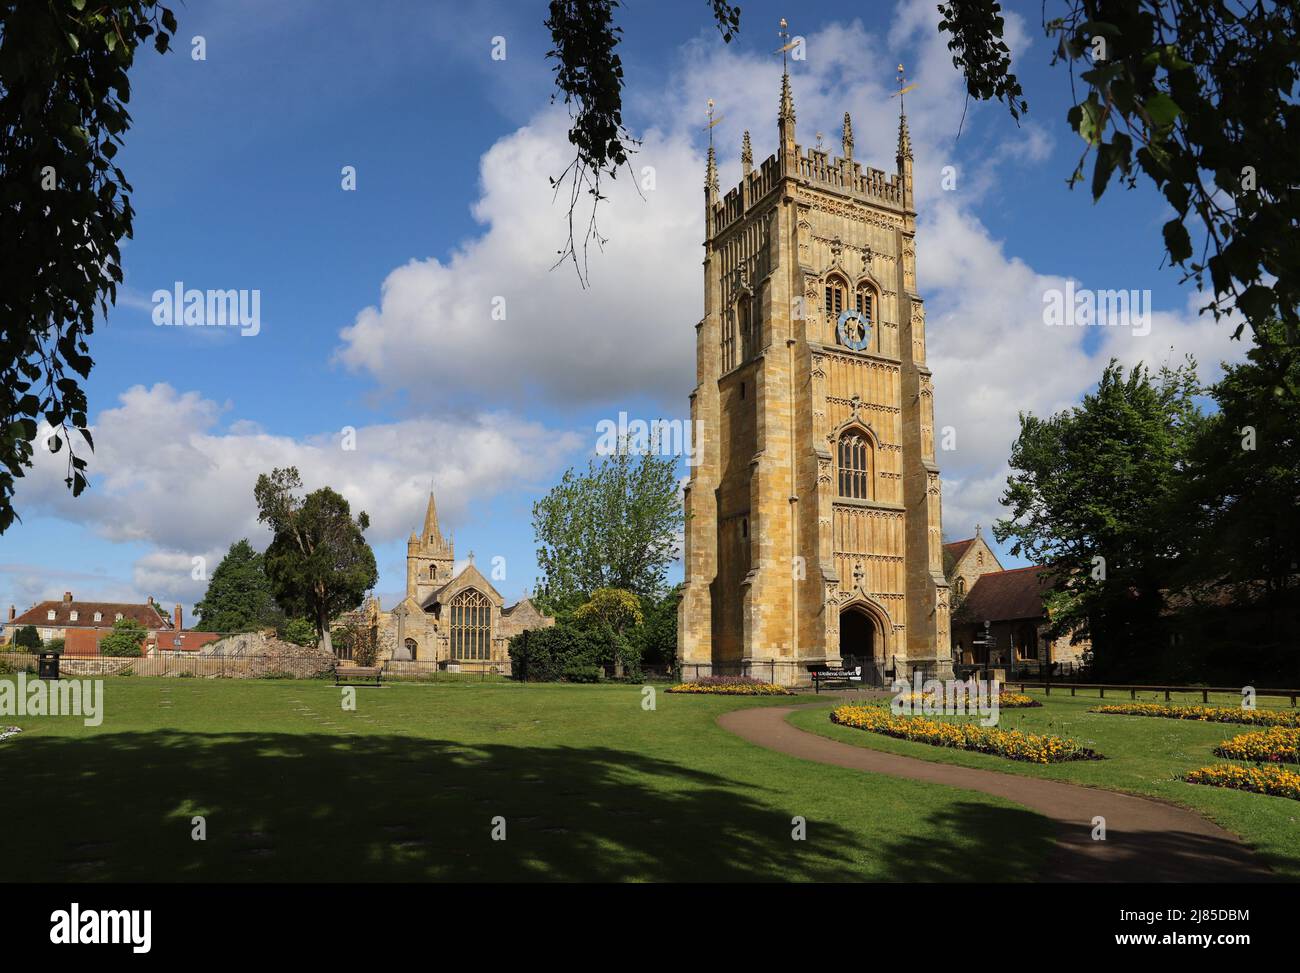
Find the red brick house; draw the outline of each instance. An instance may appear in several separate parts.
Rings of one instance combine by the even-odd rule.
[[[57,638],[64,638],[64,654],[72,656],[93,656],[99,654],[99,644],[119,620],[130,619],[148,631],[143,648],[147,655],[157,651],[196,651],[202,646],[218,639],[218,634],[182,630],[182,607],[177,604],[171,617],[150,597],[145,604],[79,601],[66,591],[61,601],[42,601],[19,615],[12,605],[2,629],[5,642],[11,642],[19,629],[32,624],[44,642]]]

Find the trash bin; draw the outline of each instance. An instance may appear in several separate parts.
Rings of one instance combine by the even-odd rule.
[[[43,650],[38,654],[38,678],[58,680],[59,676],[59,668],[60,656],[58,652]]]

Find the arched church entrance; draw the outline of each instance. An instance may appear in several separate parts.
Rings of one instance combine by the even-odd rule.
[[[855,606],[844,609],[840,617],[840,654],[842,658],[865,662],[875,659],[880,644],[879,633],[875,619],[864,609]]]

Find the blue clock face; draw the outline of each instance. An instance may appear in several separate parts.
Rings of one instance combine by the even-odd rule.
[[[871,325],[867,318],[857,310],[850,309],[842,312],[838,320],[837,332],[840,343],[851,350],[859,351],[865,349],[869,343],[871,332]]]

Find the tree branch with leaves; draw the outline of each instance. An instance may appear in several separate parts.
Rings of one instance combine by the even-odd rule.
[[[602,191],[603,178],[615,179],[639,144],[624,127],[622,115],[624,76],[619,48],[623,30],[614,23],[614,11],[623,4],[618,0],[552,0],[545,26],[550,32],[553,46],[546,56],[554,61],[556,93],[569,108],[572,121],[568,137],[576,152],[573,160],[559,176],[549,179],[555,194],[567,193],[567,243],[558,253],[556,266],[570,260],[584,287],[588,278],[588,255],[590,244],[602,247],[606,239],[600,234],[597,221],[599,204],[606,199]],[[708,0],[724,42],[729,42],[740,27],[740,8],[722,0]],[[591,200],[590,212],[585,218],[578,213],[583,198]]]
[[[84,382],[93,365],[88,342],[98,315],[106,314],[123,279],[118,241],[132,234],[131,186],[114,159],[130,124],[128,75],[138,45],[151,39],[156,50],[165,53],[177,26],[173,13],[155,0],[10,0],[0,3],[0,180],[5,188],[0,213],[0,534],[18,518],[12,503],[18,479],[31,467],[41,420],[51,429],[44,446],[54,453],[67,446],[67,486],[76,497],[88,486],[87,461],[72,448],[74,431],[93,450]]]
[[[1285,375],[1300,346],[1300,250],[1293,243],[1300,217],[1296,172],[1300,172],[1300,140],[1293,128],[1300,119],[1295,99],[1300,75],[1300,9],[1295,4],[1220,0],[1044,0],[1043,30],[1057,41],[1052,63],[1068,63],[1074,103],[1068,114],[1069,125],[1085,141],[1079,162],[1067,182],[1072,186],[1083,180],[1088,157],[1094,158],[1090,186],[1094,199],[1100,199],[1115,174],[1130,189],[1145,175],[1175,211],[1161,229],[1165,257],[1201,288],[1207,278],[1213,295],[1204,309],[1219,318],[1239,312],[1234,339],[1249,326],[1272,374]],[[970,97],[1003,101],[1016,119],[1028,109],[1002,37],[1003,24],[997,0],[951,0],[940,7],[955,66],[964,74]]]

